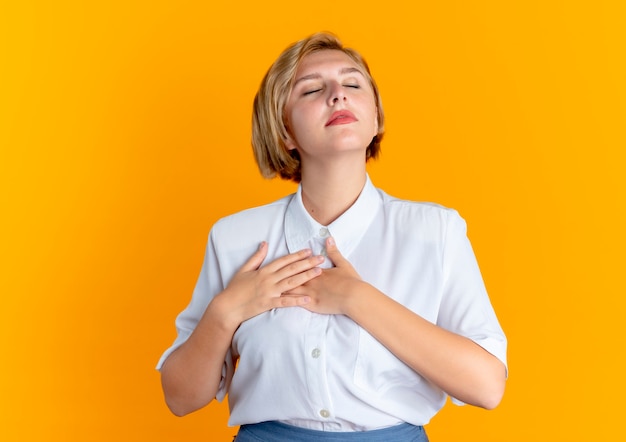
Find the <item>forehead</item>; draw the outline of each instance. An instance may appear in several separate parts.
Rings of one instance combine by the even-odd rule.
[[[364,75],[363,68],[344,52],[339,50],[330,50],[326,49],[309,54],[302,58],[299,63],[296,73],[296,81],[300,76],[309,75],[315,73],[321,73],[324,71],[340,71],[346,68],[355,68]]]

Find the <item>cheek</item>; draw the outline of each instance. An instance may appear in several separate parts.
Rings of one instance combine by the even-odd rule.
[[[378,122],[378,112],[375,106],[372,117],[372,125],[374,133],[374,135],[378,134],[379,125]]]
[[[291,136],[295,139],[299,137],[298,136],[301,132],[302,131],[301,122],[299,118],[298,117],[299,113],[298,115],[292,115],[289,121],[289,132]]]
[[[377,113],[375,106],[371,114],[372,122],[372,126],[373,126],[375,131],[377,131],[378,124]]]
[[[308,130],[306,123],[308,119],[306,114],[299,109],[294,109],[288,114],[287,125],[287,132],[291,142],[286,145],[291,149],[296,149],[300,144],[307,135]]]
[[[312,122],[317,120],[318,116],[316,114],[314,110],[309,107],[303,106],[297,106],[292,109],[289,115],[290,126],[292,133],[295,132],[300,133],[307,130],[308,127],[311,126]]]
[[[370,120],[367,124],[368,127],[371,127],[375,136],[378,132],[378,112],[376,102],[373,97],[368,97],[368,99],[363,101],[361,105],[364,109],[368,109],[367,113]]]

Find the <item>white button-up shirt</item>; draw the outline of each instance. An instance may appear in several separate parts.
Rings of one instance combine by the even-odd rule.
[[[466,232],[466,224],[456,211],[436,205],[399,200],[374,187],[368,178],[359,198],[345,213],[328,226],[319,225],[303,207],[301,191],[270,204],[238,213],[217,221],[210,234],[204,262],[190,305],[175,320],[179,336],[159,361],[158,369],[169,354],[189,337],[213,297],[225,288],[234,274],[257,249],[262,240],[269,244],[267,261],[310,247],[314,254],[324,254],[325,238],[334,236],[339,250],[365,281],[429,321],[472,340],[506,364],[506,340],[490,302]],[[231,411],[229,426],[273,420],[312,429],[331,431],[359,431],[385,427],[404,422],[424,426],[445,403],[446,395],[397,358],[367,332],[346,316],[315,314],[299,306],[268,311],[242,323],[236,332],[224,364],[223,376],[217,399],[222,401],[227,392]],[[232,359],[240,358],[236,370]],[[328,259],[321,266],[332,266]]]

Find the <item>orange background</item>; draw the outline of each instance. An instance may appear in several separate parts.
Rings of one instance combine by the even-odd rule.
[[[391,194],[408,199],[434,201],[458,209],[465,218],[494,305],[510,341],[510,378],[503,403],[493,412],[449,405],[427,427],[432,441],[523,441],[616,440],[625,394],[623,358],[625,211],[624,159],[626,111],[625,2],[483,1],[344,3],[161,1],[5,1],[0,5],[0,199],[1,208],[0,441],[137,440],[230,440],[235,431],[226,427],[227,406],[216,403],[183,419],[173,417],[165,408],[154,364],[174,337],[173,319],[188,301],[201,265],[207,233],[215,219],[235,211],[268,202],[294,190],[293,184],[260,178],[249,148],[251,101],[265,70],[287,44],[318,30],[331,30],[366,55],[383,96],[388,123],[382,158],[369,169],[374,183]]]

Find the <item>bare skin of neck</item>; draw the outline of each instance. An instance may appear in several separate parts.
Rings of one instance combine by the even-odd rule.
[[[318,222],[323,225],[329,225],[351,207],[361,193],[366,180],[365,158],[360,157],[355,161],[330,161],[322,163],[302,161],[302,192],[303,204],[310,215]]]

